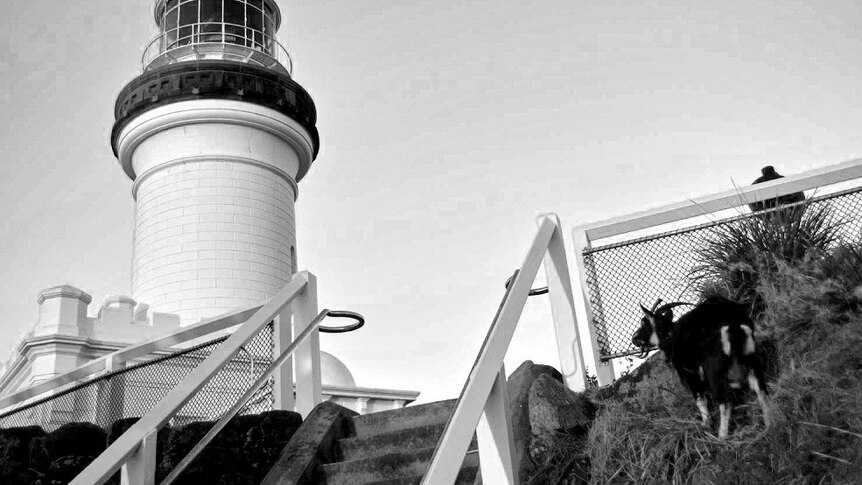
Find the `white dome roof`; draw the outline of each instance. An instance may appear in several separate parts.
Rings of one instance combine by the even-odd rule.
[[[326,352],[321,351],[320,355],[321,375],[322,385],[329,386],[352,388],[356,388],[355,380],[346,365],[334,356]]]

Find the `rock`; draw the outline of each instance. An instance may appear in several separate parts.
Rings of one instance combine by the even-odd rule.
[[[575,393],[567,388],[559,381],[548,375],[541,375],[531,385],[529,393],[529,416],[531,433],[535,436],[552,436],[559,432],[569,432],[575,430],[588,429],[595,414],[594,405],[581,393]]]
[[[541,375],[532,383],[529,393],[529,413],[531,436],[528,449],[532,460],[537,464],[545,464],[552,457],[563,451],[568,454],[575,454],[579,453],[595,414],[595,405],[582,393],[576,393],[570,390],[561,382],[548,375]]]
[[[528,360],[521,364],[507,379],[507,388],[515,448],[515,461],[519,471],[519,477],[524,478],[532,475],[535,471],[536,465],[531,458],[529,448],[532,438],[532,432],[530,423],[529,402],[529,395],[532,384],[540,376],[545,375],[552,379],[562,382],[562,374],[551,366],[543,365],[538,365]]]

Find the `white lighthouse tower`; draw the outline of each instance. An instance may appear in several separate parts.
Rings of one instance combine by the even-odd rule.
[[[116,100],[112,147],[124,171],[134,182],[132,192],[135,202],[132,297],[155,311],[178,314],[183,326],[247,304],[262,303],[284,285],[296,269],[296,255],[294,203],[298,194],[297,183],[305,176],[319,149],[315,107],[310,95],[292,79],[290,58],[275,36],[281,22],[281,13],[274,0],[156,0],[153,13],[160,32],[143,54],[144,72],[124,87]]]

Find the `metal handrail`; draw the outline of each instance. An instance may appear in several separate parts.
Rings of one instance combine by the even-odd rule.
[[[133,466],[135,474],[147,474],[151,472],[148,468],[154,465],[156,432],[229,362],[242,346],[253,338],[301,294],[308,286],[310,275],[306,270],[293,275],[292,279],[271,299],[256,312],[223,343],[217,352],[212,353],[189,373],[184,380],[184,385],[175,387],[149,412],[144,415],[71,481],[69,485],[94,485],[104,483],[137,452],[144,458],[129,464]]]
[[[289,75],[292,71],[292,59],[286,48],[271,34],[243,25],[224,22],[200,22],[187,24],[164,31],[150,41],[145,48],[142,57],[142,70],[146,71],[148,67],[153,61],[174,51],[191,46],[206,45],[225,45],[243,47],[264,55],[283,66]],[[203,26],[216,27],[220,29],[211,32],[202,30]],[[191,30],[191,34],[180,36],[180,30]],[[228,27],[237,29],[236,33],[228,31]],[[243,42],[233,42],[234,38]],[[238,32],[241,28],[242,33]]]
[[[546,294],[548,293],[548,285],[543,287],[535,288],[531,288],[529,292],[529,296],[536,296]],[[517,275],[519,271],[516,269],[512,276],[507,279],[504,286],[508,290],[512,281]]]
[[[235,403],[215,424],[174,468],[161,483],[161,485],[170,485],[180,476],[191,463],[240,410],[277,370],[315,330],[331,333],[343,333],[355,330],[363,326],[365,322],[363,316],[357,313],[348,311],[335,311],[323,309],[310,323],[291,343],[267,368],[248,389]],[[327,316],[337,318],[348,318],[355,319],[358,323],[343,327],[324,327],[320,325]]]
[[[579,388],[584,388],[584,368],[574,314],[574,302],[559,221],[555,221],[550,217],[543,217],[524,262],[507,283],[506,292],[477,355],[476,359],[432,456],[428,470],[421,480],[421,485],[446,485],[454,483],[475,429],[478,439],[480,463],[483,480],[489,483],[513,485],[518,482],[517,470],[514,465],[514,450],[503,361],[515,332],[522,311],[530,294],[549,292],[563,374],[571,373]],[[530,285],[543,262],[548,282],[548,289],[531,289]],[[563,354],[571,351],[573,361],[564,362]]]

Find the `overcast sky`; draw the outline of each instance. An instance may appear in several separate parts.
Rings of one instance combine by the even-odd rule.
[[[354,334],[322,336],[324,347],[348,364],[359,386],[420,390],[424,401],[457,396],[503,292],[502,282],[520,263],[532,237],[538,212],[557,211],[566,227],[749,184],[767,162],[786,175],[862,156],[860,130],[862,62],[862,3],[855,1],[604,1],[541,0],[525,1],[279,0],[285,18],[279,36],[295,58],[294,77],[316,100],[322,145],[319,156],[301,186],[296,208],[299,265],[319,276],[321,306],[355,310],[367,315],[368,326]],[[129,294],[133,206],[129,181],[112,155],[109,142],[115,96],[139,72],[142,49],[156,33],[150,0],[26,1],[5,2],[0,51],[0,139],[3,161],[0,183],[0,298],[0,346],[8,346],[37,320],[36,296],[42,288],[70,283],[94,295],[93,314],[106,294]],[[510,371],[525,359],[557,365],[547,299],[531,298],[506,361]]]

